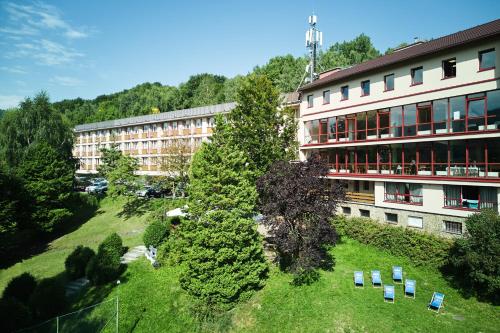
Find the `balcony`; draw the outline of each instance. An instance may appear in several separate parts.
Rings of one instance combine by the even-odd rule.
[[[202,128],[195,128],[194,133],[195,134],[202,134]]]
[[[184,136],[188,135],[191,135],[191,129],[185,129],[182,131],[182,135],[186,135]]]
[[[374,204],[375,202],[375,197],[373,193],[353,192],[346,192],[346,201],[350,201],[355,202],[367,204]]]

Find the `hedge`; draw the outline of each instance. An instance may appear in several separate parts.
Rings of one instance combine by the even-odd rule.
[[[423,265],[438,268],[446,264],[454,241],[432,235],[424,232],[415,231],[407,228],[385,225],[366,218],[347,218],[344,216],[337,216],[332,221],[333,225],[335,226],[339,236],[346,236],[365,244],[373,246],[397,256],[403,256],[408,258],[416,265]]]
[[[75,248],[75,250],[65,259],[65,267],[67,275],[71,279],[77,279],[85,276],[85,272],[87,264],[95,255],[94,251],[88,247],[84,247],[80,245]]]

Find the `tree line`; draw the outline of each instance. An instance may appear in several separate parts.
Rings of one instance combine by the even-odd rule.
[[[224,76],[205,73],[191,76],[188,80],[177,87],[162,84],[158,82],[140,84],[130,89],[107,95],[103,95],[88,100],[80,98],[63,100],[53,103],[55,109],[64,115],[72,126],[79,124],[136,116],[187,108],[235,101],[237,88],[244,79],[253,74],[267,76],[280,93],[292,92],[297,90],[303,79],[308,59],[307,55],[296,57],[289,55],[272,57],[265,65],[257,66],[246,75],[240,75],[230,78]],[[319,71],[323,71],[337,67],[348,67],[380,56],[381,52],[376,49],[367,35],[362,34],[352,40],[333,44],[327,50],[320,52],[318,64]],[[392,48],[386,52],[393,52]]]

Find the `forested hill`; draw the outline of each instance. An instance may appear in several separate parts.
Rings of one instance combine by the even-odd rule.
[[[84,100],[80,98],[62,101],[53,103],[54,108],[66,116],[72,125],[149,114],[199,106],[234,101],[238,82],[243,79],[243,75],[232,78],[210,74],[199,74],[190,77],[188,81],[177,86],[166,86],[159,83],[144,83],[127,90],[108,95],[102,95],[92,100]],[[332,45],[325,51],[320,53],[318,64],[320,72],[335,67],[345,67],[378,57],[382,54],[375,48],[368,36],[362,34],[351,41],[346,41]],[[268,76],[281,92],[288,92],[295,91],[301,83],[308,60],[306,56],[298,57],[287,55],[274,57],[265,65],[255,67],[251,73],[262,74]],[[385,52],[393,52],[394,49],[390,49]]]

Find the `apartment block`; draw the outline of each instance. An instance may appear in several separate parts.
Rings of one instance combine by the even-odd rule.
[[[416,42],[387,55],[344,69],[335,69],[321,74],[318,79],[302,87],[299,120],[300,159],[304,159],[316,152],[330,164],[330,180],[345,184],[349,200],[339,207],[339,212],[347,215],[371,217],[385,223],[426,230],[446,236],[459,235],[465,231],[464,218],[483,208],[499,209],[500,191],[500,90],[499,83],[500,20],[425,42]]]

